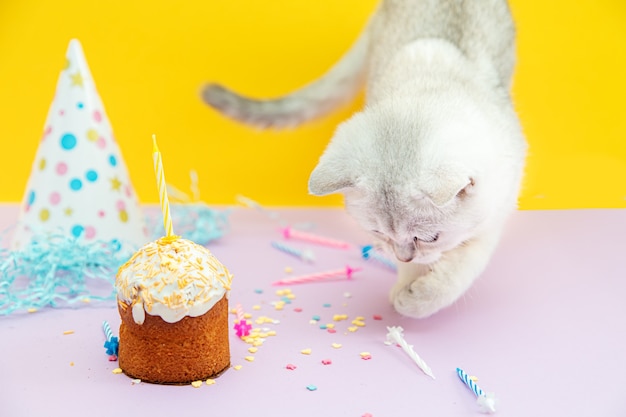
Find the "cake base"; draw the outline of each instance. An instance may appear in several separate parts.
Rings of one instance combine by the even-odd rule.
[[[185,384],[218,376],[230,366],[229,332],[228,319],[228,301],[225,295],[214,307],[202,316],[194,317],[187,316],[175,323],[167,323],[160,317],[146,313],[144,324],[140,325],[133,320],[132,308],[124,303],[124,307],[118,303],[118,308],[121,318],[118,359],[120,368],[128,376],[146,382],[160,384]]]

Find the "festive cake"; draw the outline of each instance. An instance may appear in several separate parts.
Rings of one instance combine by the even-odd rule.
[[[121,318],[118,359],[120,368],[129,376],[147,382],[166,384],[184,384],[217,376],[230,366],[228,315],[228,297],[232,276],[210,251],[204,247],[177,236],[169,236],[147,244],[134,254],[130,260],[121,266],[116,277],[118,308]]]

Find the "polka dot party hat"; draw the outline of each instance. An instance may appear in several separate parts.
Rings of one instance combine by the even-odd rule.
[[[12,249],[19,250],[28,245],[34,237],[39,238],[48,234],[59,233],[84,239],[84,243],[116,240],[129,249],[140,247],[148,241],[144,218],[111,127],[78,40],[72,39],[67,50],[65,67],[60,74],[54,99],[50,107],[41,141],[34,162],[21,207],[20,218],[12,240]]]

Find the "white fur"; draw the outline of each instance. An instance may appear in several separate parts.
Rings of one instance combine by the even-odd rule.
[[[515,207],[523,170],[526,144],[510,99],[509,91],[514,61],[513,26],[505,0],[384,0],[363,35],[346,57],[319,80],[287,97],[276,100],[250,101],[221,87],[209,86],[204,94],[208,102],[227,114],[249,123],[270,126],[286,125],[320,115],[339,103],[338,94],[354,94],[356,81],[367,68],[367,101],[364,109],[340,125],[308,181],[311,194],[344,193],[347,211],[391,254],[399,260],[398,278],[389,295],[397,311],[410,317],[426,317],[451,304],[463,294],[487,265],[508,215]]]

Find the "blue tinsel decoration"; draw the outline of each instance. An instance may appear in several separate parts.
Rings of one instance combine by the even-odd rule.
[[[85,243],[82,239],[58,234],[33,239],[30,245],[20,251],[10,251],[0,247],[0,315],[7,315],[17,311],[31,311],[46,307],[67,307],[95,301],[115,301],[114,281],[117,270],[132,256],[132,252],[124,248],[119,241]],[[203,204],[171,205],[175,233],[199,244],[204,245],[223,236],[228,228],[227,212],[219,213],[213,211]],[[154,240],[164,235],[163,225],[159,218],[160,228],[153,227]]]

